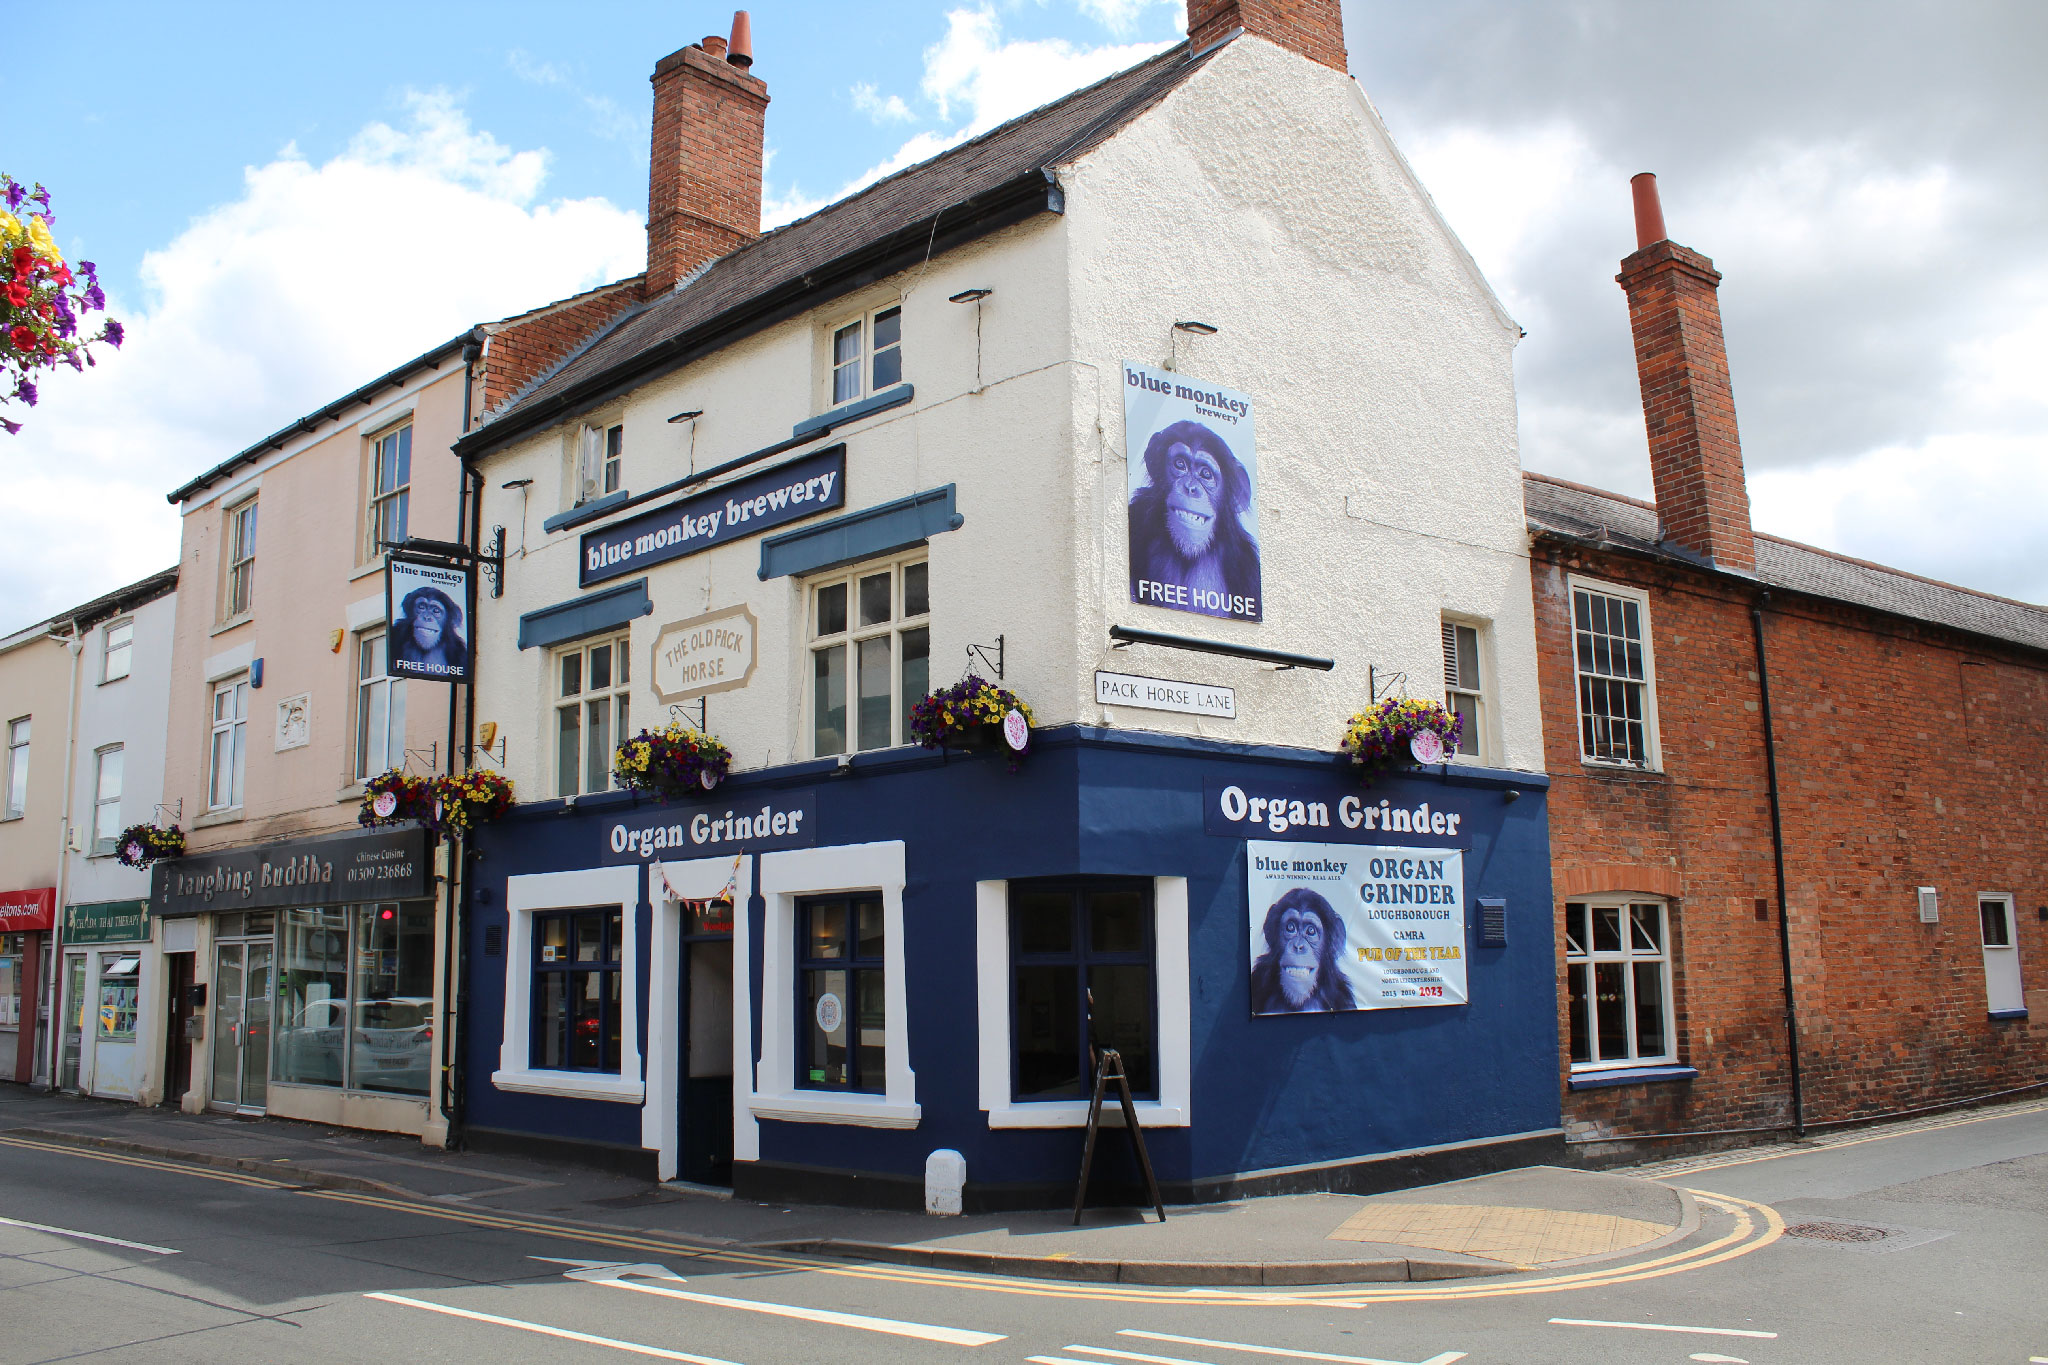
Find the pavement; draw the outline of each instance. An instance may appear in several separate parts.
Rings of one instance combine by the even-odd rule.
[[[710,1189],[513,1156],[440,1151],[410,1138],[269,1118],[199,1114],[44,1092],[0,1082],[0,1140],[127,1153],[135,1158],[245,1171],[288,1186],[356,1191],[511,1215],[648,1233],[701,1248],[737,1247],[1017,1277],[1130,1284],[1271,1286],[1449,1280],[1575,1266],[1654,1253],[1698,1233],[1702,1214],[1685,1190],[1638,1176],[1540,1166],[1375,1196],[1304,1194],[1170,1208],[1163,1224],[1148,1210],[1089,1208],[1078,1226],[1061,1210],[939,1217],[892,1211],[753,1203]]]

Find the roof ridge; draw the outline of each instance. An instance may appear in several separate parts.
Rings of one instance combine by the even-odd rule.
[[[1753,538],[1809,552],[1826,558],[1897,577],[2048,615],[2048,607],[1958,584],[1774,534],[1752,530]],[[1524,481],[1543,482],[1655,512],[1654,503],[1558,477],[1524,470]]]

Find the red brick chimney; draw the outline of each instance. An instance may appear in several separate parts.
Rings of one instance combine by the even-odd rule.
[[[1188,34],[1197,52],[1240,28],[1341,72],[1348,72],[1339,0],[1187,0]]]
[[[1661,538],[1702,556],[1723,568],[1754,572],[1756,561],[1749,506],[1717,294],[1720,275],[1707,257],[1667,239],[1653,174],[1632,177],[1639,250],[1623,259],[1618,279],[1627,297],[1641,389]]]
[[[714,35],[661,59],[652,74],[653,96],[646,287],[648,297],[657,297],[700,266],[759,236],[762,195],[764,118],[769,99],[765,83],[748,72],[752,64],[750,24],[745,10],[735,14],[732,42]]]

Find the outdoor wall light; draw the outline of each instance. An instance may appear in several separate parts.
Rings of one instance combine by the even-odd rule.
[[[948,301],[956,304],[977,303],[993,294],[994,290],[986,288],[970,288],[949,296]]]
[[[693,420],[703,415],[703,410],[692,410],[679,413],[666,419],[669,424],[673,424],[688,420]]]
[[[1518,789],[1508,789],[1503,792],[1502,797],[1504,803],[1512,803],[1518,801],[1523,793]]]
[[[533,480],[529,478],[523,478],[506,482],[501,485],[501,489],[508,490],[523,489],[531,485]]]
[[[1192,320],[1176,321],[1173,326],[1175,330],[1201,336],[1215,335],[1219,329],[1215,325],[1204,322]]]

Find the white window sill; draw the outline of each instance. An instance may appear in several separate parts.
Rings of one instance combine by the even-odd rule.
[[[253,612],[246,612],[221,622],[210,629],[209,633],[210,637],[221,635],[236,629],[253,621]]]
[[[645,1101],[645,1082],[619,1076],[588,1073],[542,1070],[497,1070],[492,1073],[491,1082],[498,1090],[622,1103],[639,1104]]]
[[[195,830],[239,822],[245,817],[243,807],[232,807],[209,812],[194,819],[191,827]]]
[[[1086,1125],[1089,1102],[1080,1100],[1015,1103],[987,1111],[989,1129],[1025,1129],[1080,1128]],[[1137,1100],[1133,1105],[1141,1128],[1172,1128],[1189,1126],[1185,1111],[1180,1106],[1169,1106],[1156,1101]],[[1101,1115],[1103,1126],[1123,1127],[1121,1104],[1106,1095]]]
[[[376,559],[358,568],[349,575],[348,581],[352,583],[375,574],[383,572],[386,567],[383,560],[383,552],[381,551]]]
[[[894,1103],[877,1096],[834,1095],[821,1092],[789,1092],[753,1096],[750,1109],[757,1118],[809,1123],[824,1123],[914,1130],[921,1120],[921,1106],[916,1103]]]

